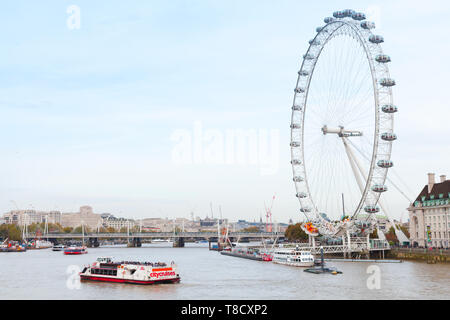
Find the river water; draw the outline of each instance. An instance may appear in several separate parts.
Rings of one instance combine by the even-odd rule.
[[[384,263],[356,262],[329,262],[329,266],[334,266],[344,273],[339,275],[306,273],[300,268],[225,256],[215,251],[208,251],[208,244],[193,244],[187,243],[185,248],[172,248],[170,244],[145,244],[140,248],[127,248],[123,246],[113,246],[88,249],[88,254],[76,256],[66,256],[61,252],[55,252],[50,249],[38,250],[31,250],[21,253],[0,253],[0,299],[150,299],[192,299],[196,300],[217,299],[345,299],[450,299],[450,265],[440,264],[428,264],[420,262]],[[89,282],[76,282],[76,271],[96,260],[100,256],[109,256],[117,260],[175,261],[181,277],[180,284],[164,284],[145,286],[125,284]],[[379,283],[374,277],[379,275]]]

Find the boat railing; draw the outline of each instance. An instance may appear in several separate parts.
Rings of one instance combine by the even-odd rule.
[[[167,264],[162,262],[148,262],[130,261],[122,261],[118,262],[114,262],[114,264],[120,264],[137,265],[144,266],[161,267],[167,267]]]

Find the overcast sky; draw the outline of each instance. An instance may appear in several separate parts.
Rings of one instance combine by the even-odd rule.
[[[210,216],[210,202],[217,217],[221,206],[223,216],[230,219],[258,220],[264,213],[264,203],[270,205],[274,193],[273,220],[284,221],[301,219],[290,167],[290,121],[293,92],[301,59],[323,18],[345,7],[336,7],[336,1],[104,1],[11,1],[0,5],[0,26],[2,30],[0,69],[0,213],[20,207],[75,212],[83,205],[91,205],[96,213],[106,212],[130,218],[170,217]],[[382,49],[393,58],[389,71],[398,84],[394,90],[394,101],[399,108],[394,127],[399,139],[394,143],[392,157],[396,169],[389,174],[410,198],[415,198],[426,182],[428,172],[449,175],[450,143],[448,88],[450,37],[450,3],[432,1],[346,1],[339,4],[358,11],[368,12],[377,23],[377,32],[386,38]],[[394,189],[385,195],[392,217],[405,220],[408,201]],[[74,11],[67,10],[73,4],[80,9],[80,28],[75,27]],[[249,137],[249,146],[230,143],[236,137]]]

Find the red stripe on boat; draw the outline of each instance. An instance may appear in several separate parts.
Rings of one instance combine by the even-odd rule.
[[[149,280],[148,281],[138,280],[125,279],[113,278],[109,278],[93,276],[80,275],[81,280],[101,281],[108,282],[125,283],[146,284],[153,284],[159,282],[179,282],[181,278],[169,279]]]

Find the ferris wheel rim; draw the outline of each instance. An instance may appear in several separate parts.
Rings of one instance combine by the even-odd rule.
[[[299,89],[299,85],[303,71],[308,71],[306,85],[303,92],[295,92],[293,102],[293,108],[291,116],[291,161],[295,185],[301,208],[308,219],[312,220],[310,215],[306,213],[302,200],[298,195],[300,190],[299,183],[303,183],[306,187],[308,195],[312,204],[312,209],[315,218],[322,218],[312,196],[308,180],[308,174],[305,165],[305,157],[304,142],[305,115],[307,111],[308,103],[308,98],[312,77],[316,68],[317,63],[323,50],[329,41],[335,37],[341,28],[347,28],[356,36],[355,40],[359,42],[363,49],[370,68],[374,101],[375,115],[373,143],[369,172],[366,179],[363,193],[356,209],[352,214],[352,218],[359,214],[370,193],[370,188],[373,184],[374,176],[374,171],[379,154],[380,124],[380,99],[378,82],[382,79],[378,73],[383,74],[390,80],[389,69],[386,65],[383,73],[376,70],[374,57],[376,53],[384,54],[378,42],[376,45],[378,50],[376,52],[370,45],[368,38],[374,36],[369,29],[363,30],[360,23],[344,19],[334,19],[321,28],[312,40],[304,56],[295,87]],[[294,109],[298,95],[303,95],[303,103],[300,105],[304,108],[300,112],[301,123],[300,127],[301,133],[300,149],[301,159],[294,158],[294,150],[299,147],[294,144],[294,130],[298,130],[294,125],[294,114],[299,111]],[[305,70],[309,53],[314,52],[313,46],[318,46],[314,60],[309,70]],[[303,166],[304,181],[296,181],[296,166]],[[390,162],[392,143],[384,145],[387,149],[384,154],[384,158]],[[381,193],[371,193],[373,205],[377,204]],[[387,170],[383,170],[383,173],[379,175],[379,181],[385,182],[387,174]],[[315,44],[316,40],[322,37],[325,33],[329,33],[324,42],[319,44]],[[392,102],[392,91],[389,87],[387,94],[388,100]],[[393,132],[393,117],[390,117],[390,132]],[[300,164],[293,162],[296,160],[300,160]],[[328,32],[331,27],[332,33]]]

